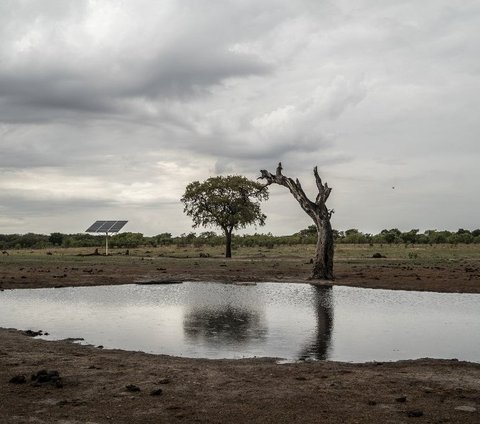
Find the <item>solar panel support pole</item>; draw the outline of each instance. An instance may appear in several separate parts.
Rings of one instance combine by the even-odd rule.
[[[128,221],[112,221],[114,220],[108,221],[100,220],[97,221],[86,230],[87,233],[101,233],[101,234],[105,233],[106,238],[105,243],[105,255],[108,256],[108,237],[110,232],[114,234],[119,232]]]

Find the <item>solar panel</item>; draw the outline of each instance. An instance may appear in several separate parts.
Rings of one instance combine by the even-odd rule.
[[[97,232],[98,228],[99,228],[106,222],[104,221],[97,221],[89,227],[85,232]]]
[[[117,232],[129,221],[116,221],[114,225],[110,228],[109,232]]]
[[[97,221],[88,228],[85,232],[104,233],[112,233],[120,231],[123,227],[128,221],[116,221],[110,220],[112,221],[100,220],[102,221]]]
[[[97,230],[97,232],[109,232],[109,229],[114,225],[116,221],[105,221]]]

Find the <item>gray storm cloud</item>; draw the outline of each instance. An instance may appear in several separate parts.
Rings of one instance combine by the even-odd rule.
[[[438,228],[476,227],[478,168],[472,159],[479,156],[477,111],[480,97],[478,74],[480,69],[479,41],[480,7],[474,0],[455,4],[445,1],[381,3],[371,0],[337,2],[299,1],[267,1],[157,2],[146,0],[131,2],[66,0],[7,0],[0,3],[0,232],[48,231],[75,231],[83,221],[112,216],[131,220],[131,229],[149,233],[189,231],[190,222],[181,213],[180,197],[187,182],[220,173],[242,173],[255,178],[260,168],[272,169],[281,159],[290,175],[300,177],[307,190],[314,189],[310,170],[317,164],[334,189],[331,200],[337,212],[333,224],[339,228],[357,227],[368,232],[387,227]],[[265,231],[293,233],[309,223],[283,193],[274,190],[265,211],[271,216]],[[394,183],[398,188],[394,194],[386,190]]]

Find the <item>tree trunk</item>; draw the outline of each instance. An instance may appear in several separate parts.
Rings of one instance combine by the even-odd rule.
[[[333,233],[330,221],[333,210],[328,210],[326,206],[326,202],[332,190],[327,183],[323,184],[318,172],[317,167],[314,168],[314,174],[318,191],[315,202],[311,201],[306,195],[298,179],[294,180],[282,175],[282,166],[280,162],[274,175],[265,170],[261,170],[261,177],[258,179],[266,179],[267,182],[265,186],[275,183],[287,187],[303,209],[313,220],[317,228],[317,242],[313,270],[310,279],[330,280],[334,280],[333,267],[334,246],[333,237]]]
[[[333,269],[334,244],[332,227],[329,220],[316,223],[317,227],[317,242],[313,269],[310,279],[334,280]]]
[[[225,230],[224,228],[226,240],[225,251],[225,257],[227,258],[231,258],[232,256],[231,248],[232,240],[232,229],[230,229],[226,228]]]

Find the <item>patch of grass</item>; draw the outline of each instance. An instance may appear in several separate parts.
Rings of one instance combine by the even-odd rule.
[[[95,256],[80,256],[93,253],[94,248],[65,248],[30,250],[19,250],[9,251],[9,255],[0,255],[0,263],[7,264],[20,263],[36,265],[47,264],[52,266],[66,262],[81,264],[97,264],[128,263],[140,258],[191,259],[205,261],[223,258],[224,254],[223,246],[205,246],[200,247],[184,246],[161,246],[129,249],[129,256],[125,255],[127,249],[111,249],[108,258],[103,255]],[[382,262],[402,261],[413,262],[417,264],[454,263],[476,261],[480,259],[480,245],[475,244],[465,245],[370,245],[364,244],[358,245],[338,244],[335,249],[335,262],[339,263],[362,262]],[[296,245],[290,246],[282,245],[271,248],[251,247],[239,247],[233,250],[233,260],[281,259],[290,260],[307,260],[314,256],[315,250],[315,245]],[[372,259],[373,253],[379,253],[387,258],[381,259]]]

